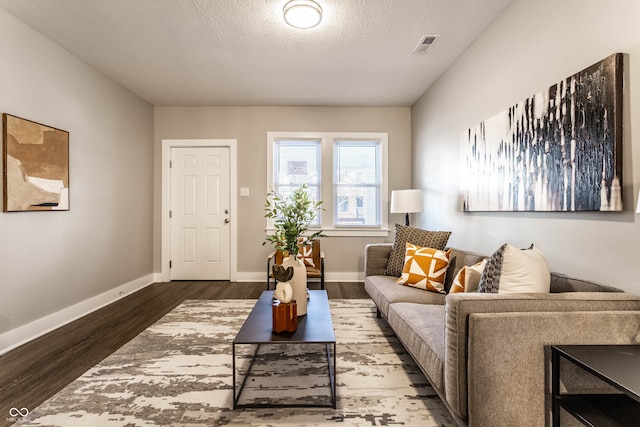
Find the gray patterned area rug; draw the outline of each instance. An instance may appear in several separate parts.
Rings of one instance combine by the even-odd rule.
[[[454,422],[441,401],[383,319],[376,319],[373,303],[369,300],[330,300],[337,343],[337,408],[285,408],[233,409],[232,374],[232,341],[256,300],[190,301],[185,302],[33,411],[17,425],[74,427],[79,426],[119,427],[186,426],[331,426],[455,426]],[[259,350],[239,403],[296,402],[331,402],[325,346],[263,346]],[[235,363],[240,375],[246,372],[254,346],[236,347],[243,350]]]

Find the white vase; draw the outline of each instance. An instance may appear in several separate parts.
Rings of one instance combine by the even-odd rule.
[[[284,260],[282,265],[284,268],[293,267],[294,269],[294,273],[293,277],[289,282],[293,291],[293,298],[296,302],[297,308],[297,315],[299,316],[306,315],[307,311],[307,277],[306,268],[303,262],[295,257],[289,256]]]

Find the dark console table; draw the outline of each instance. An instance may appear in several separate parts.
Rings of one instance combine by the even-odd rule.
[[[552,408],[553,426],[560,426],[560,408],[564,409],[587,426],[640,426],[640,345],[564,345],[551,347],[552,355]],[[560,357],[565,359],[604,381],[620,391],[620,394],[560,394]]]

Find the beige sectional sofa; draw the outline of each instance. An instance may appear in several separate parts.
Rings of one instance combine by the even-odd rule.
[[[445,295],[397,284],[396,277],[385,276],[385,269],[392,244],[372,244],[365,248],[365,288],[397,336],[420,367],[459,425],[487,427],[540,426],[551,425],[550,372],[550,344],[640,344],[640,297],[623,292],[615,288],[551,273],[551,294],[508,294],[458,293]],[[453,248],[447,281],[465,265],[472,265],[486,257]],[[592,383],[590,387],[601,387],[575,370],[574,377],[567,380],[566,388],[572,383]]]

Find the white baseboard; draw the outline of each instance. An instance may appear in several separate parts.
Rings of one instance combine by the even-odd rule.
[[[326,274],[325,282],[364,282],[364,272],[332,272]],[[236,272],[232,281],[235,282],[262,282],[266,281],[266,272]],[[162,282],[161,273],[154,273],[153,278],[155,282]]]
[[[364,272],[332,272],[330,273],[326,273],[325,282],[360,282],[364,281]],[[234,281],[239,282],[262,282],[266,281],[266,272],[237,272]]]
[[[130,282],[64,309],[4,333],[0,335],[0,355],[4,354],[13,349],[84,316],[93,312],[124,297],[153,283],[154,275],[150,274]]]
[[[364,272],[332,272],[326,274],[325,282],[364,282]]]

